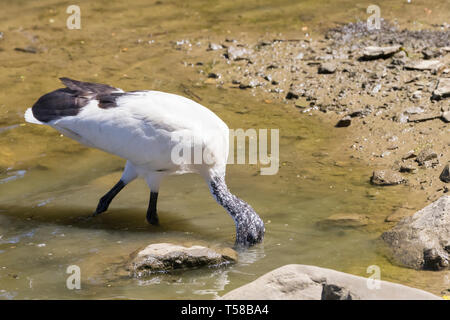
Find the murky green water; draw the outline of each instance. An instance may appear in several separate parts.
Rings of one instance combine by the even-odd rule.
[[[175,50],[172,42],[188,38],[192,44],[225,37],[238,38],[243,30],[255,36],[264,32],[300,33],[306,24],[312,32],[318,32],[334,21],[347,21],[365,17],[365,3],[355,4],[351,1],[245,1],[137,1],[127,4],[121,1],[81,2],[82,30],[68,30],[65,26],[66,10],[71,1],[2,1],[0,8],[0,31],[5,32],[0,47],[0,298],[89,298],[176,299],[215,298],[277,267],[290,263],[312,264],[366,276],[366,268],[373,264],[381,266],[382,278],[426,289],[436,293],[443,289],[437,273],[418,272],[393,266],[379,253],[376,239],[387,227],[382,221],[407,195],[408,190],[403,186],[386,189],[373,188],[367,183],[371,169],[349,158],[341,144],[342,132],[282,104],[267,103],[245,91],[220,89],[199,83],[196,69],[184,66],[183,61],[211,63],[208,57],[197,53]],[[108,212],[94,219],[86,219],[95,208],[98,200],[119,178],[125,161],[108,154],[81,146],[46,127],[24,124],[23,113],[40,95],[59,86],[57,78],[62,76],[88,81],[106,82],[126,90],[153,89],[187,95],[193,92],[232,128],[280,128],[280,169],[276,176],[260,176],[255,165],[229,165],[227,180],[231,190],[251,204],[266,222],[266,236],[263,244],[241,253],[239,264],[225,269],[207,269],[157,276],[142,280],[129,279],[116,269],[137,248],[155,242],[208,243],[214,246],[229,246],[233,245],[234,227],[232,220],[212,198],[203,180],[195,175],[171,177],[163,182],[158,203],[161,227],[147,226],[145,215],[149,192],[143,181],[133,182],[115,199]],[[317,227],[316,222],[334,213],[360,213],[369,215],[373,223],[369,227],[358,230],[323,230]],[[382,1],[390,18],[401,12],[400,20],[409,23],[414,15],[430,3],[422,2],[405,13],[404,5]],[[66,288],[66,268],[70,265],[79,265],[82,273],[82,290],[71,291]],[[36,54],[13,51],[28,46],[37,48]],[[442,11],[436,10],[435,20],[444,17]]]

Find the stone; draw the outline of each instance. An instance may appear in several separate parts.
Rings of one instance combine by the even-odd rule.
[[[325,268],[307,265],[291,264],[276,269],[243,286],[233,290],[221,297],[221,299],[228,300],[440,300],[441,298],[425,291],[386,281],[379,280],[379,289],[375,290],[369,288],[368,278],[353,275]]]
[[[289,91],[286,96],[285,98],[289,100],[296,99],[300,98],[299,97],[299,95],[291,91]]]
[[[404,68],[408,70],[414,70],[423,71],[430,70],[434,72],[436,72],[442,69],[446,66],[443,64],[438,60],[419,60],[421,61],[417,61],[406,64]]]
[[[417,168],[412,165],[414,164],[410,163],[405,163],[407,164],[402,164],[399,169],[400,172],[405,173],[415,173],[417,172]]]
[[[224,48],[223,47],[223,46],[219,44],[213,43],[209,43],[208,50],[213,51],[219,50]]]
[[[239,60],[248,59],[248,55],[252,52],[249,50],[241,47],[231,46],[227,49],[227,55],[228,59],[236,61],[237,60]]]
[[[441,52],[437,50],[435,51],[434,51],[430,49],[425,49],[421,52],[422,54],[424,59],[430,59],[439,57],[441,54]]]
[[[424,112],[425,110],[421,107],[410,107],[406,109],[403,112],[406,114],[412,115],[416,114],[420,114]]]
[[[402,158],[402,160],[406,160],[411,159],[417,157],[417,156],[414,150],[411,150],[407,152]]]
[[[447,163],[442,172],[440,175],[440,180],[446,183],[450,183],[450,163]]]
[[[434,100],[439,100],[445,98],[450,97],[450,78],[443,78],[439,79],[436,89],[433,91],[432,98]]]
[[[412,98],[416,100],[420,100],[422,97],[422,91],[418,90],[414,92],[413,91]]]
[[[382,234],[382,238],[389,247],[394,259],[401,264],[411,268],[418,269],[438,270],[447,269],[450,257],[447,249],[450,242],[450,196],[445,195],[411,216],[403,219],[392,229]]]
[[[432,160],[437,158],[438,156],[436,152],[435,152],[430,148],[425,148],[419,153],[416,159],[417,163],[420,165],[424,165],[426,161]]]
[[[216,79],[220,78],[220,75],[215,73],[209,73],[207,77],[209,78]]]
[[[445,111],[447,112],[443,112],[441,117],[444,122],[449,123],[450,123],[450,111]]]
[[[368,224],[369,220],[367,216],[358,214],[333,214],[327,218],[318,222],[318,226],[325,228],[339,227],[350,228],[365,226]]]
[[[331,74],[335,72],[336,70],[336,65],[333,63],[323,63],[319,66],[318,71],[318,73],[321,74]]]
[[[351,116],[345,116],[345,117],[338,121],[336,125],[334,126],[339,128],[342,127],[347,127],[351,125]]]
[[[38,49],[34,47],[30,46],[26,46],[28,47],[22,48],[18,47],[13,49],[16,51],[19,51],[20,52],[36,54],[38,51]]]
[[[399,45],[394,45],[396,46],[382,47],[370,46],[363,49],[362,57],[359,59],[364,60],[372,60],[381,58],[385,59],[390,57],[401,50],[401,46]]]
[[[406,182],[405,178],[399,173],[395,171],[386,169],[384,170],[375,170],[371,178],[371,183],[375,185],[385,186],[396,185]]]
[[[441,113],[433,112],[435,113],[417,114],[409,116],[407,121],[410,122],[415,122],[415,123],[428,121],[437,119],[441,118]]]
[[[162,272],[168,272],[177,269],[189,269],[202,267],[206,266],[215,267],[226,265],[237,261],[237,253],[233,250],[229,248],[223,249],[213,249],[198,245],[188,247],[167,243],[160,243],[156,244],[152,244],[137,252],[133,253],[131,262],[127,265],[127,269],[133,277],[142,277],[147,276],[153,273]]]

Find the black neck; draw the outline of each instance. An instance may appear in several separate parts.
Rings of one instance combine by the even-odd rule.
[[[250,205],[230,192],[223,177],[215,177],[210,180],[210,189],[217,202],[225,208],[235,222],[236,228],[236,245],[249,246],[261,242],[263,239],[265,230],[263,221]]]

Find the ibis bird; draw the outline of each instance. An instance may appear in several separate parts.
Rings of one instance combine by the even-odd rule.
[[[229,128],[220,118],[207,108],[189,99],[178,95],[155,91],[127,91],[104,84],[77,81],[67,78],[60,78],[66,88],[61,88],[44,95],[30,108],[25,111],[25,120],[30,123],[49,125],[63,134],[87,146],[99,149],[126,159],[126,165],[120,180],[100,199],[94,215],[98,215],[107,210],[114,197],[129,183],[139,177],[144,178],[150,189],[150,199],[146,217],[149,224],[158,224],[157,202],[160,183],[164,177],[171,174],[198,173],[205,179],[214,198],[229,214],[234,220],[236,228],[236,245],[250,246],[263,241],[265,230],[263,221],[250,205],[230,192],[225,182],[225,176],[229,144]],[[207,161],[192,161],[191,157],[184,157],[192,150],[193,154],[198,150],[208,157]],[[182,156],[173,158],[177,154]]]

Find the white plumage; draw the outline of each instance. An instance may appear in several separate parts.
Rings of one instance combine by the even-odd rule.
[[[264,230],[263,222],[250,206],[240,199],[229,193],[224,181],[229,145],[229,131],[227,125],[209,109],[185,97],[156,91],[145,91],[127,92],[106,85],[82,82],[61,78],[67,88],[56,90],[41,97],[34,106],[25,112],[26,122],[49,125],[69,137],[83,144],[114,154],[128,160],[120,182],[101,199],[96,214],[106,211],[112,199],[125,185],[138,177],[144,178],[151,189],[151,198],[147,216],[150,223],[158,223],[156,211],[156,201],[161,180],[167,175],[193,172],[202,175],[207,182],[213,195],[220,204],[224,206],[236,222],[237,234],[236,240],[238,244],[250,245],[263,240]],[[193,163],[192,159],[181,161],[174,161],[174,148],[184,146],[184,150],[190,149],[192,156],[200,150],[209,156],[208,160]]]

